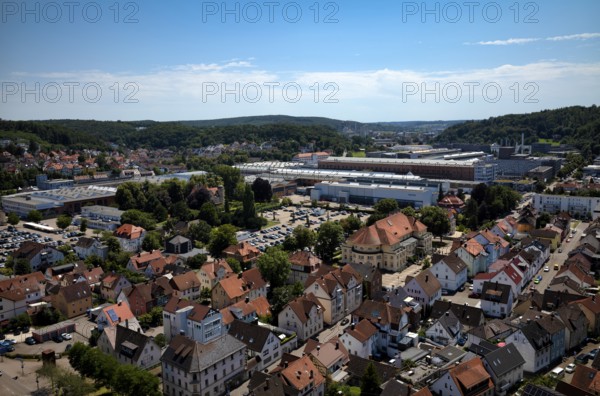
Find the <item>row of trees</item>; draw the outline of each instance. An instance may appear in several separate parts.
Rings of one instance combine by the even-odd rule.
[[[81,376],[92,379],[99,385],[109,387],[122,395],[129,396],[141,395],[160,396],[158,378],[147,371],[132,365],[126,364],[121,364],[114,358],[101,352],[100,350],[77,342],[73,346],[69,352],[68,360],[71,365]]]
[[[462,225],[472,229],[476,229],[488,222],[496,219],[508,213],[516,207],[521,197],[519,193],[505,186],[492,186],[490,187],[483,183],[474,187],[471,193],[471,197],[465,202],[466,206],[459,219]]]

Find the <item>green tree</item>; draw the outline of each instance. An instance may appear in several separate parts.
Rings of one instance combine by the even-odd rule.
[[[242,272],[242,270],[241,263],[237,260],[233,258],[227,258],[226,261],[234,273],[238,273]]]
[[[208,245],[208,249],[212,257],[217,258],[221,256],[223,250],[230,245],[238,243],[235,235],[236,233],[236,228],[229,224],[224,224],[219,227],[215,228],[211,231],[211,235],[210,240]]]
[[[146,235],[142,243],[142,249],[149,252],[156,249],[161,249],[162,247],[161,237],[159,233],[155,231],[151,231],[146,234]]]
[[[242,210],[244,222],[247,226],[250,221],[256,218],[256,212],[255,205],[254,194],[250,185],[246,185],[244,192],[242,204],[244,205]]]
[[[363,224],[361,220],[356,216],[352,213],[351,215],[344,219],[340,220],[340,224],[346,234],[351,234],[355,231],[361,228]]]
[[[154,340],[156,343],[160,348],[164,348],[166,345],[166,338],[164,334],[162,332],[154,337]]]
[[[409,217],[416,217],[417,215],[417,213],[415,209],[411,206],[407,206],[403,208],[402,207],[401,211],[403,214]]]
[[[14,212],[12,212],[8,214],[7,219],[8,223],[14,226],[16,226],[20,221],[20,217]]]
[[[225,192],[226,198],[230,200],[234,197],[234,193],[236,186],[242,179],[240,170],[231,166],[227,165],[218,165],[213,168],[213,171],[223,180],[223,184]]]
[[[204,222],[211,226],[218,226],[220,223],[219,215],[215,206],[212,202],[206,202],[199,208],[199,219]]]
[[[381,391],[380,385],[381,381],[375,369],[374,363],[370,362],[367,366],[364,374],[361,379],[361,383],[360,387],[361,391],[361,395],[376,396],[380,395]]]
[[[376,213],[382,214],[387,216],[393,212],[397,211],[399,209],[398,204],[398,203],[395,199],[391,198],[380,199],[374,206],[374,209]]]
[[[198,223],[194,223],[189,226],[187,234],[187,237],[195,241],[200,242],[204,244],[209,242],[210,235],[212,228],[207,222],[203,220],[199,220]],[[202,217],[202,215],[199,216]]]
[[[318,233],[315,247],[315,251],[318,256],[326,262],[331,262],[337,249],[344,240],[344,233],[342,227],[336,223],[328,221],[321,225]]]
[[[84,218],[82,220],[81,218],[80,228],[79,226],[80,232],[85,233],[87,229],[88,225],[88,220]]]
[[[269,202],[273,195],[271,185],[269,181],[259,177],[254,180],[252,184],[252,188],[255,198],[257,202]]]
[[[207,256],[204,254],[199,254],[194,256],[187,259],[186,264],[192,269],[199,269],[207,260]]]
[[[147,230],[152,230],[156,227],[156,222],[152,215],[137,209],[131,209],[124,211],[121,217],[121,224],[132,224],[143,228]]]
[[[57,217],[56,223],[57,227],[63,230],[70,226],[73,220],[71,216],[66,214],[62,214]]]
[[[285,306],[288,303],[295,298],[301,296],[304,292],[304,287],[301,282],[297,282],[292,285],[286,285],[278,287],[273,290],[272,305],[272,312],[277,315]]]
[[[37,210],[32,210],[28,213],[27,218],[27,220],[31,222],[40,223],[38,222],[42,221],[43,217],[42,213]]]
[[[550,223],[551,219],[552,219],[550,214],[546,212],[541,212],[536,219],[536,228],[540,229],[541,228],[545,228],[548,223]]]
[[[23,275],[28,274],[32,272],[32,269],[30,264],[28,260],[24,259],[17,259],[14,263],[13,267],[13,271],[14,275]]]
[[[450,231],[450,221],[446,210],[440,207],[434,206],[428,206],[421,209],[420,214],[420,220],[423,224],[427,226],[428,231],[432,233],[435,236],[439,237],[440,239]]]
[[[274,247],[269,249],[257,259],[256,264],[263,278],[269,282],[272,290],[285,284],[291,271],[291,265],[287,253],[278,247]]]
[[[296,242],[296,249],[302,250],[305,248],[311,248],[315,245],[316,241],[316,235],[314,231],[306,227],[302,226],[298,226],[293,229],[292,235]]]

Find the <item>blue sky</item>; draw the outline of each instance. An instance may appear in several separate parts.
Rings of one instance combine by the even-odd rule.
[[[477,2],[327,1],[218,2],[190,0],[175,2],[149,0],[142,2],[75,1],[72,9],[63,2],[1,2],[0,45],[4,56],[0,66],[1,89],[0,117],[7,119],[75,118],[109,120],[185,120],[272,114],[328,117],[361,121],[391,121],[457,119],[477,119],[510,113],[522,113],[566,106],[599,104],[600,88],[600,4],[597,0],[567,2],[552,0],[542,2],[488,1]]]

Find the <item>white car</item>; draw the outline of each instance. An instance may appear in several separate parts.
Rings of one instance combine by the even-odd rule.
[[[62,333],[61,336],[64,340],[71,340],[72,338],[71,334],[67,333]]]
[[[548,266],[545,266],[544,268],[544,272],[549,272],[549,270],[550,270]]]
[[[576,367],[574,363],[571,363],[566,366],[565,371],[568,373],[572,373],[574,372]]]

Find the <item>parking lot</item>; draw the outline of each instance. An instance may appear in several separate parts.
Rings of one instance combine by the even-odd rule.
[[[294,228],[298,226],[304,226],[317,232],[322,224],[327,221],[339,222],[340,220],[350,216],[351,213],[345,210],[340,211],[336,210],[329,210],[322,208],[313,208],[289,206],[274,210],[270,210],[262,212],[262,216],[272,223],[276,223],[262,230],[250,233],[242,233],[238,236],[238,240],[247,242],[256,247],[260,250],[265,251],[268,247],[275,246],[282,244],[286,237],[290,236]],[[356,214],[362,221],[366,221],[369,215],[365,213],[358,213]]]

